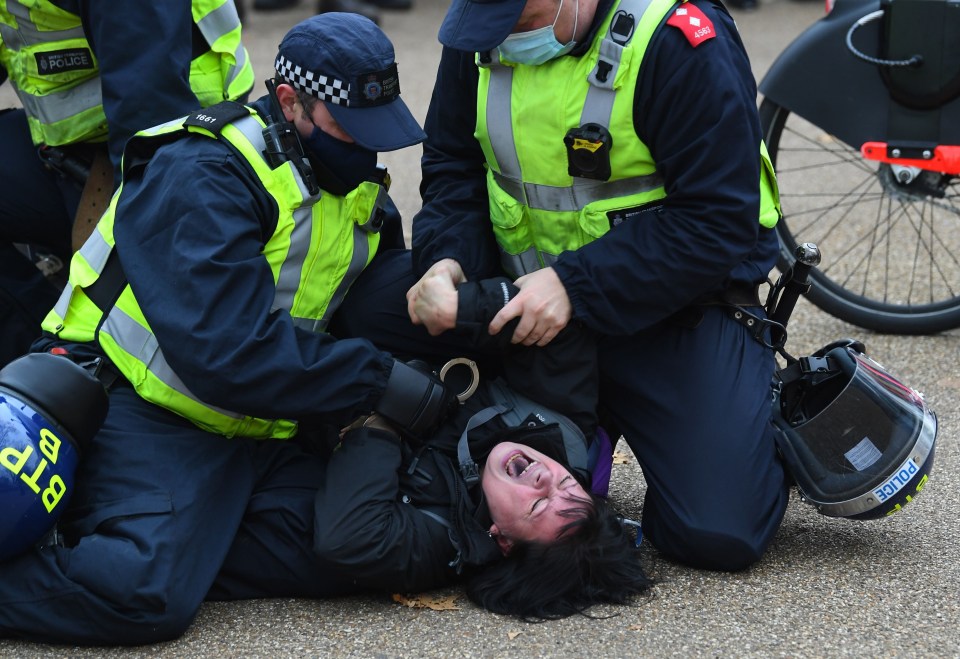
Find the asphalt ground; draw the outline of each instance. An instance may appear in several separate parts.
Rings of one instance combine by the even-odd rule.
[[[587,616],[531,625],[477,609],[455,587],[430,594],[450,610],[409,607],[380,595],[317,601],[279,599],[205,604],[191,629],[177,641],[133,648],[81,648],[0,641],[0,656],[45,657],[281,657],[330,656],[383,657],[534,657],[538,656],[657,657],[869,657],[960,656],[960,550],[960,522],[957,515],[960,372],[958,365],[960,330],[924,337],[889,336],[860,329],[828,316],[801,299],[793,318],[788,350],[799,356],[838,338],[852,336],[865,341],[869,353],[907,383],[922,392],[939,417],[940,431],[934,472],[921,497],[897,514],[881,521],[861,522],[823,517],[794,495],[779,533],[765,558],[750,570],[733,574],[700,571],[668,563],[648,547],[644,561],[659,582],[650,595],[626,607],[597,607]],[[436,33],[446,6],[445,0],[416,0],[413,11],[383,13],[382,26],[396,45],[403,97],[419,119],[425,114],[439,52]],[[789,41],[824,12],[818,0],[763,0],[754,12],[734,12],[759,79]],[[275,49],[286,30],[314,10],[311,0],[303,0],[293,9],[268,13],[248,11],[246,39],[260,80],[270,75]],[[393,176],[395,199],[408,220],[419,206],[419,147],[385,156]],[[640,518],[644,483],[638,466],[623,443],[618,447],[626,462],[614,466],[611,498],[626,516]],[[9,105],[14,97],[7,85],[0,89],[0,108]]]

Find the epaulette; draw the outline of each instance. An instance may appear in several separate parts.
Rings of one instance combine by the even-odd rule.
[[[224,126],[238,119],[250,115],[250,110],[242,104],[232,101],[225,101],[199,110],[187,116],[182,126],[194,126],[201,127],[215,134],[219,134]]]
[[[674,12],[666,22],[669,25],[679,29],[694,48],[717,36],[712,21],[695,5],[689,2],[683,2]]]

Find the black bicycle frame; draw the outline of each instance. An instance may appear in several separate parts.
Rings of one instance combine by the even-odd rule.
[[[955,0],[838,0],[831,12],[815,23],[790,44],[773,64],[759,85],[760,92],[766,97],[856,149],[872,142],[890,146],[891,150],[905,144],[918,150],[897,152],[897,156],[922,153],[924,146],[960,145],[960,98],[954,98],[937,107],[926,109],[909,108],[893,100],[884,66],[856,57],[847,46],[847,35],[853,25],[862,18],[881,9],[888,11],[892,3],[925,2],[926,6],[917,5],[919,19],[900,29],[915,30],[929,40],[931,52],[951,53],[956,49],[949,41],[938,42],[941,25],[929,25],[934,19],[922,20],[928,9],[942,10],[960,17],[960,4]],[[863,24],[852,37],[853,46],[876,58],[883,58],[884,21],[878,20]],[[932,67],[953,64],[929,55],[920,66]],[[941,39],[960,40],[960,35],[945,34]],[[896,163],[894,158],[870,157]]]

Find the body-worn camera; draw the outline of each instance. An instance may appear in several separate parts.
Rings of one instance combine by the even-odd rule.
[[[572,176],[606,181],[611,177],[610,150],[613,145],[612,137],[608,129],[600,124],[588,123],[582,126],[574,128],[568,131],[564,138],[568,161],[568,173]]]

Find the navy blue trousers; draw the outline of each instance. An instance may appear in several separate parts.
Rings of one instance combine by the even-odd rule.
[[[175,415],[143,401],[130,387],[113,390],[106,423],[82,458],[73,494],[58,526],[65,539],[64,546],[37,547],[0,565],[0,636],[79,644],[145,644],[177,638],[185,631],[212,590],[224,597],[268,595],[319,596],[340,593],[335,576],[311,559],[313,506],[316,489],[324,475],[321,458],[302,451],[297,442],[218,437],[203,431]],[[230,570],[219,583],[218,576],[231,553]]]
[[[785,475],[777,454],[770,420],[771,410],[770,382],[776,366],[772,351],[760,345],[720,307],[707,307],[701,323],[693,329],[666,322],[632,336],[600,338],[601,403],[614,432],[623,434],[640,464],[647,484],[642,519],[644,537],[666,556],[695,567],[723,570],[740,570],[759,560],[779,527],[788,499]],[[434,338],[409,322],[404,294],[415,281],[408,252],[397,251],[380,255],[356,282],[330,330],[335,334],[367,337],[382,348],[397,354],[419,353],[441,360],[465,352],[451,332]]]
[[[0,113],[0,182],[0,315],[0,367],[28,351],[30,345],[40,334],[40,322],[56,302],[60,291],[47,281],[38,269],[14,247],[13,243],[27,243],[45,248],[61,259],[66,267],[70,259],[72,226],[81,194],[79,185],[45,169],[31,140],[25,113],[21,108]]]

